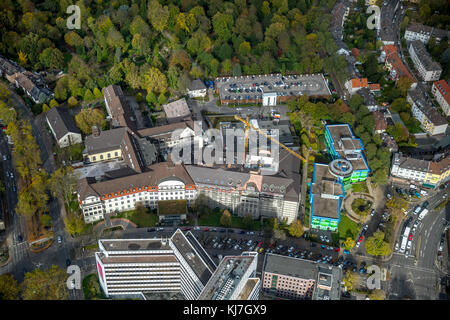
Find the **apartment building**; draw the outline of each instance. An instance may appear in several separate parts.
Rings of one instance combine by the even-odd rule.
[[[194,79],[189,85],[187,89],[187,94],[188,92],[189,97],[194,98],[201,97],[205,97],[207,93],[207,89],[204,83],[199,79]]]
[[[432,93],[437,101],[441,107],[445,115],[448,116],[450,115],[450,87],[447,82],[448,81],[443,80],[439,80],[439,81],[434,82],[432,86]]]
[[[431,55],[427,51],[424,44],[419,40],[415,40],[410,43],[408,47],[409,52],[414,65],[420,76],[424,81],[434,81],[439,80],[440,76],[442,72],[442,67],[437,62],[433,61]]]
[[[384,61],[386,69],[389,71],[389,78],[394,81],[396,81],[403,77],[405,77],[411,80],[413,85],[417,81],[408,69],[408,67],[404,64],[402,60],[398,54],[398,50],[396,46],[392,44],[384,45],[381,53],[381,57],[382,61]]]
[[[423,25],[418,23],[413,23],[406,28],[404,36],[406,41],[414,41],[418,40],[425,44],[428,43],[429,39],[433,36],[436,40],[436,42],[440,42],[444,37],[450,38],[450,32],[448,31]]]
[[[328,266],[322,266],[313,261],[274,254],[266,254],[263,267],[262,278],[262,290],[266,295],[279,297],[284,299],[301,300],[340,300],[340,283],[342,276],[340,268]]]
[[[413,182],[421,183],[425,187],[434,188],[449,180],[450,172],[450,156],[445,156],[437,161],[419,159],[402,155],[402,153],[395,153],[393,159],[391,169],[391,175],[398,178]]]
[[[178,229],[170,238],[150,239],[99,239],[99,252],[95,253],[96,263],[98,276],[101,287],[106,296],[111,297],[125,298],[147,294],[167,292],[180,292],[186,300],[196,300],[216,269],[215,264],[190,231],[185,234]]]
[[[227,256],[223,258],[199,296],[197,300],[259,300],[260,280],[256,275],[257,262],[258,252],[244,252],[239,256]]]
[[[425,88],[422,84],[418,84],[415,88],[409,90],[407,94],[407,101],[411,106],[411,110],[413,115],[421,124],[421,128],[425,131],[431,135],[436,135],[445,133],[448,126],[448,122],[446,120],[433,105],[431,99],[428,95]]]

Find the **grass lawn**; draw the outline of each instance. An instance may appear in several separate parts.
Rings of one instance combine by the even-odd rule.
[[[354,192],[363,193],[369,193],[369,191],[365,180],[364,182],[356,183],[357,184],[352,184],[352,189]]]
[[[86,300],[91,300],[106,299],[106,298],[100,286],[99,281],[96,274],[90,274],[83,279],[82,284],[84,296]]]
[[[186,200],[166,200],[164,201],[158,201],[158,211],[159,215],[166,215],[181,214],[185,214],[187,213]]]
[[[138,214],[133,210],[130,211],[127,211],[117,214],[117,216],[112,216],[111,219],[118,218],[124,218],[129,220],[136,224],[137,224],[138,227],[153,227],[160,221],[155,213],[149,213],[147,210],[147,213],[142,214]]]
[[[345,215],[343,214],[342,213],[341,218],[341,219],[339,223],[338,234],[339,232],[339,239],[344,240],[348,237],[352,237],[350,238],[355,239],[358,234],[360,230],[360,225],[356,223]]]
[[[204,226],[212,226],[223,227],[220,223],[220,219],[222,215],[222,213],[218,212],[212,212],[205,214],[201,215],[198,219],[198,224]],[[246,229],[244,222],[243,223],[244,218],[233,215],[232,216],[232,228]],[[261,230],[261,225],[260,220],[255,220],[254,219],[252,228],[249,229],[251,230]]]

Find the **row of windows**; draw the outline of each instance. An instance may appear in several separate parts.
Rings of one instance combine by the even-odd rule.
[[[99,157],[100,160],[103,160],[104,158],[103,154],[102,153]],[[111,158],[111,154],[109,152],[107,155],[108,160],[109,159]],[[96,158],[98,157],[94,156],[92,157],[93,161],[95,161],[98,159]],[[118,153],[117,150],[114,154],[115,157],[118,157]]]

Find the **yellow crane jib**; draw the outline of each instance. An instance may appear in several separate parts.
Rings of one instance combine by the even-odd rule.
[[[245,147],[247,151],[248,145],[248,132],[250,128],[251,128],[259,133],[265,137],[276,143],[293,155],[305,162],[307,162],[305,158],[289,148],[282,143],[275,139],[267,135],[261,130],[257,128],[250,124],[248,117],[244,120],[244,119],[237,115],[234,115],[234,118],[244,123],[245,125]]]

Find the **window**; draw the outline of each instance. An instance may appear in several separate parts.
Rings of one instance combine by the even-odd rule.
[[[115,157],[117,157],[118,156],[118,152],[116,151],[115,153]]]
[[[111,158],[111,154],[109,152],[107,155],[108,158]]]
[[[92,160],[93,158],[93,161],[96,161],[96,156],[93,156]]]
[[[103,155],[100,155],[100,160],[103,160]]]

